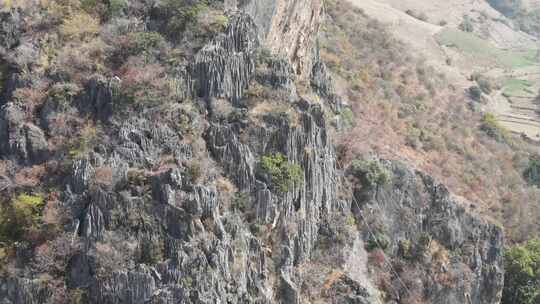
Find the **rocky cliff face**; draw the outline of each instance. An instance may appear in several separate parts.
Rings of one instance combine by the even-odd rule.
[[[341,103],[333,90],[330,76],[316,55],[314,42],[322,13],[322,2],[295,0],[226,2],[233,12],[227,29],[201,49],[182,75],[183,93],[194,101],[171,105],[166,113],[149,111],[125,119],[115,112],[111,82],[95,78],[80,97],[80,110],[107,124],[107,140],[73,161],[67,169],[57,201],[65,217],[63,239],[47,243],[56,250],[64,250],[57,258],[64,263],[59,275],[65,280],[67,291],[54,287],[43,275],[58,271],[43,262],[37,268],[28,263],[36,260],[22,247],[17,253],[15,271],[0,278],[0,303],[59,303],[63,292],[90,303],[375,303],[383,300],[373,274],[368,271],[368,253],[364,247],[372,241],[371,224],[388,238],[387,256],[398,261],[405,258],[400,245],[406,239],[414,246],[427,238],[449,258],[433,267],[434,252],[423,253],[415,269],[424,298],[433,303],[498,303],[502,280],[502,233],[500,229],[468,213],[453,200],[446,189],[426,176],[396,163],[385,164],[394,173],[390,183],[377,189],[358,188],[354,195],[346,195],[343,189],[345,171],[337,166],[329,118],[338,114]],[[0,154],[21,166],[41,162],[49,156],[45,132],[48,119],[59,112],[52,107],[43,112],[40,126],[24,122],[13,103],[3,105],[0,117]],[[261,166],[261,157],[281,153],[287,162],[301,167],[301,178],[283,191],[277,188],[273,179]],[[412,282],[399,283],[408,269],[404,268],[390,274],[393,293],[383,298],[388,302],[402,303]],[[308,77],[315,95],[305,97],[298,93],[296,81]],[[190,123],[191,128],[178,127],[179,118]],[[269,48],[271,54],[260,55],[261,46]]]
[[[298,0],[281,0],[275,1],[253,0],[244,1],[232,0],[227,0],[226,3],[229,8],[233,9],[239,9],[249,14],[257,25],[259,30],[259,35],[265,47],[275,53],[288,58],[291,62],[297,74],[309,75],[314,60],[315,50],[315,42],[323,14],[323,0],[308,1]]]
[[[355,192],[356,214],[360,213],[365,225],[364,235],[368,240],[377,237],[387,243],[389,255],[403,259],[416,259],[416,269],[408,269],[402,273],[409,271],[418,274],[415,284],[423,289],[430,303],[499,303],[503,284],[503,234],[502,229],[476,216],[469,214],[465,209],[469,203],[451,195],[444,185],[438,183],[426,174],[407,168],[403,163],[388,162],[385,164],[391,173],[391,182],[384,186]],[[415,291],[410,289],[403,295],[408,296]],[[402,282],[393,282],[399,286]]]

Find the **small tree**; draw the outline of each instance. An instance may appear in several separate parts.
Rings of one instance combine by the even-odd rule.
[[[294,185],[303,182],[303,170],[299,165],[291,163],[287,161],[284,155],[279,152],[275,154],[262,157],[260,165],[264,172],[269,175],[273,187],[280,192],[284,193],[290,190]]]
[[[494,115],[490,113],[485,113],[482,119],[482,122],[480,126],[480,129],[486,133],[486,134],[494,139],[499,142],[503,142],[507,140],[508,139],[508,135],[506,129],[499,125]]]
[[[481,100],[482,94],[482,90],[477,86],[471,86],[468,90],[470,96],[473,100],[477,101],[477,102]]]
[[[512,247],[505,252],[505,270],[506,270],[502,301],[501,304],[513,304],[517,303],[528,304],[537,304],[540,299],[540,239],[536,239],[528,241],[524,244]]]
[[[10,201],[0,205],[0,242],[7,243],[21,241],[27,233],[34,231],[38,229],[41,221],[41,213],[45,204],[43,196],[39,194],[32,194],[22,193],[10,199]]]
[[[535,154],[530,157],[529,162],[527,167],[523,173],[523,176],[528,183],[535,185],[540,186],[540,156],[539,154]]]
[[[351,173],[354,177],[358,178],[363,185],[367,185],[369,187],[373,187],[385,184],[390,181],[390,173],[382,165],[379,161],[373,160],[353,160],[350,167]]]

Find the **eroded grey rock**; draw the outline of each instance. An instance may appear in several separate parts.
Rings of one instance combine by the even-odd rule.
[[[381,233],[387,236],[390,242],[390,253],[398,256],[399,240],[410,240],[412,244],[418,243],[420,238],[428,237],[440,244],[450,253],[461,252],[449,261],[446,272],[457,279],[452,289],[446,288],[429,276],[425,275],[420,278],[426,289],[428,300],[436,303],[449,304],[462,302],[494,304],[499,302],[503,284],[503,233],[501,228],[466,210],[464,204],[471,204],[452,196],[444,185],[440,184],[431,177],[421,172],[415,171],[398,162],[388,162],[387,165],[393,176],[392,182],[367,193],[357,194],[365,216],[374,220],[383,227]]]
[[[13,103],[8,103],[1,108],[0,113],[0,156],[4,158],[11,159],[27,164],[35,164],[40,163],[46,160],[49,152],[48,143],[42,130],[31,123],[25,123],[24,113],[19,106]]]
[[[254,73],[255,67],[255,50],[258,45],[257,30],[256,26],[250,17],[244,14],[237,14],[232,17],[225,33],[219,36],[212,43],[208,44],[199,51],[195,58],[195,63],[192,69],[194,73],[198,90],[198,95],[208,99],[214,97],[221,97],[231,99],[233,103],[237,102],[243,95],[244,90],[247,89],[249,82]]]

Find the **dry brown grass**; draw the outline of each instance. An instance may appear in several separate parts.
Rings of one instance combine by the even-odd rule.
[[[83,12],[79,12],[66,18],[60,29],[60,32],[63,37],[68,40],[79,40],[83,41],[88,40],[94,37],[98,34],[100,29],[99,20]]]
[[[521,177],[522,168],[515,161],[517,153],[528,154],[536,148],[517,138],[508,143],[497,142],[478,129],[482,115],[469,109],[464,91],[454,89],[440,74],[408,54],[408,50],[388,34],[382,26],[352,9],[346,2],[328,1],[327,10],[330,15],[321,44],[323,48],[321,55],[333,72],[346,82],[345,89],[355,117],[354,126],[341,137],[340,161],[345,164],[359,155],[369,154],[374,152],[382,158],[402,160],[435,177],[447,186],[452,192],[468,199],[476,211],[505,223],[507,235],[516,240],[540,233],[539,229],[533,229],[535,219],[540,218],[540,212],[536,212],[537,216],[523,217],[517,211],[531,205],[531,189]],[[503,197],[508,202],[505,209],[502,204]]]

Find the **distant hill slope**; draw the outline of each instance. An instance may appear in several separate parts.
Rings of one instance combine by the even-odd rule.
[[[540,1],[538,0],[523,0],[522,2],[524,7],[528,10],[531,10],[540,9]]]
[[[535,100],[530,98],[515,100],[515,96],[510,96],[504,92],[512,89],[512,84],[525,81],[531,83],[527,90],[538,92],[537,79],[531,79],[540,72],[537,55],[538,51],[538,39],[520,30],[519,17],[514,17],[511,11],[514,7],[523,13],[523,7],[532,8],[536,7],[540,1],[526,1],[518,5],[512,0],[497,1],[441,0],[428,1],[414,0],[350,0],[353,4],[364,10],[367,15],[387,25],[395,38],[407,44],[420,57],[447,77],[455,86],[465,90],[477,84],[469,80],[473,73],[488,74],[501,88],[485,95],[487,105],[484,110],[492,112],[500,119],[501,124],[514,133],[524,134],[536,140],[540,134],[540,127]],[[461,30],[467,21],[469,25],[468,30]]]

